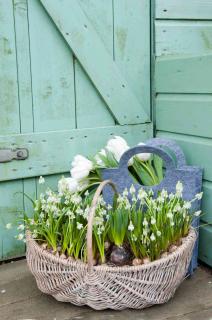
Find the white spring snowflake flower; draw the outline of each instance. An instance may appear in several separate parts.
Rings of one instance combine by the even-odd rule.
[[[42,221],[44,219],[45,215],[43,212],[41,212],[39,217]]]
[[[194,215],[195,216],[197,217],[200,216],[201,212],[201,210],[199,210],[195,212]]]
[[[38,231],[37,230],[34,230],[33,234],[32,232],[32,238],[35,239],[36,239],[38,235]]]
[[[170,222],[171,227],[172,226],[176,225],[175,224],[173,220]]]
[[[156,224],[156,220],[153,216],[151,219],[151,224],[154,225]]]
[[[131,220],[128,226],[128,230],[131,231],[135,230],[134,229],[134,226]]]
[[[112,207],[109,203],[107,206],[107,210],[111,210],[112,208]]]
[[[172,212],[168,212],[167,215],[167,216],[171,221],[173,218],[173,213]]]
[[[73,211],[69,210],[68,210],[65,215],[69,217],[71,220],[75,219],[75,215]]]
[[[80,230],[83,228],[83,224],[78,222],[77,223],[77,229]]]
[[[33,219],[29,219],[30,223],[30,225],[35,225],[35,220]]]
[[[136,190],[133,184],[132,184],[129,190],[129,191],[132,195],[135,194]]]
[[[137,202],[137,199],[135,195],[133,195],[132,198],[132,202],[135,202],[133,203]]]
[[[195,199],[200,200],[201,200],[203,196],[203,192],[201,192],[195,195]]]
[[[131,205],[129,201],[128,200],[125,204],[125,208],[126,210],[130,210],[131,209]]]
[[[156,233],[158,237],[160,237],[162,233],[161,234],[161,230],[160,232],[158,229]]]
[[[169,194],[169,198],[170,200],[174,199],[175,195],[172,193]]]
[[[96,216],[94,219],[94,224],[97,225],[103,225],[104,221],[104,218],[99,216]]]
[[[79,206],[76,210],[76,213],[80,215],[83,215],[83,211]]]
[[[143,235],[146,236],[148,235],[148,229],[144,228],[146,229],[143,229]]]
[[[25,234],[22,233],[18,234],[17,239],[18,240],[20,241],[24,239],[24,235]]]
[[[98,199],[98,205],[102,205],[102,206],[106,205],[105,201],[104,200],[102,194]]]
[[[148,222],[145,217],[143,221],[143,226],[148,226]]]
[[[161,193],[161,197],[166,198],[168,197],[168,193],[167,190],[163,189],[162,189]]]
[[[127,189],[128,188],[125,188],[122,195],[124,196],[122,197],[128,197],[129,193]]]
[[[176,185],[176,192],[178,192],[182,193],[183,189],[183,185],[179,180]]]
[[[11,223],[7,223],[6,225],[6,229],[8,229],[8,230],[12,228],[12,224]]]
[[[154,195],[154,193],[153,189],[150,189],[148,193],[148,194],[150,197]]]
[[[45,182],[45,180],[43,176],[40,176],[38,182],[40,184],[44,184]]]
[[[17,228],[17,230],[22,231],[25,229],[25,228],[24,224],[20,224]]]
[[[182,210],[182,206],[181,208],[180,204],[176,204],[176,205],[173,210],[175,212],[180,212]]]
[[[137,238],[135,234],[132,234],[132,239],[134,242],[137,241]]]
[[[160,195],[157,199],[158,202],[160,203],[164,203],[164,201],[165,199]]]
[[[183,185],[179,180],[176,185],[176,196],[179,198],[183,197],[182,196],[183,189]]]
[[[188,201],[184,203],[183,208],[186,209],[190,209],[191,207],[191,203]]]
[[[139,196],[137,196],[139,200],[142,200],[146,198],[147,196],[147,195],[146,191],[142,188],[140,190],[139,188],[138,195]]]
[[[50,223],[48,219],[46,222],[46,226],[49,227],[50,227]]]
[[[82,202],[82,197],[81,196],[77,194],[73,194],[71,198],[71,201],[72,203],[77,205],[78,204]]]
[[[87,198],[89,195],[89,191],[87,189],[86,192],[84,194]]]
[[[150,237],[150,239],[152,242],[156,240],[156,238],[153,232]]]

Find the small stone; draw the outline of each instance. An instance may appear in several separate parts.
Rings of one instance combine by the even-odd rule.
[[[148,264],[152,261],[147,257],[143,259],[143,264]]]
[[[2,294],[6,293],[6,291],[7,290],[3,289],[1,291]]]
[[[169,252],[172,253],[176,251],[178,247],[175,245],[171,245],[169,249]]]
[[[168,252],[164,252],[161,254],[161,258],[166,258],[168,256]]]
[[[138,258],[134,258],[136,259],[133,259],[132,264],[133,266],[137,266],[142,264],[143,262],[143,260]]]

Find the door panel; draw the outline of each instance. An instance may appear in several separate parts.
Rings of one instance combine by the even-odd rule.
[[[44,174],[48,186],[57,189],[57,181],[63,174],[68,175],[73,156],[78,153],[89,156],[96,152],[114,135],[121,135],[132,145],[152,137],[153,132],[150,120],[150,6],[149,0],[135,0],[133,11],[130,0],[117,1],[111,0],[74,0],[68,1],[48,0],[0,0],[0,11],[3,16],[0,21],[0,107],[1,111],[0,124],[0,148],[9,148],[26,147],[29,152],[29,157],[21,162],[16,160],[6,163],[0,163],[0,259],[6,259],[24,254],[25,246],[14,238],[15,231],[6,229],[4,224],[15,221],[17,212],[21,210],[32,212],[32,204],[23,195],[23,191],[33,199],[46,187],[38,184],[38,177]],[[135,39],[137,32],[139,36]]]

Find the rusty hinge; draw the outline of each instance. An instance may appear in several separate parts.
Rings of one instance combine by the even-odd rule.
[[[15,149],[0,149],[0,163],[2,163],[9,162],[13,160],[24,160],[28,158],[29,152],[28,154],[28,149],[24,148],[19,148]]]

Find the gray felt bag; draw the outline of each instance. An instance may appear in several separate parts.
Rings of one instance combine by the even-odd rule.
[[[197,193],[201,192],[202,186],[202,168],[195,166],[187,166],[184,154],[182,150],[174,141],[166,139],[155,138],[147,141],[146,145],[133,147],[125,152],[121,157],[118,168],[103,169],[102,175],[104,180],[110,179],[116,186],[119,193],[123,192],[125,188],[129,189],[132,183],[137,191],[141,187],[140,184],[136,183],[129,174],[128,165],[129,160],[135,155],[139,153],[150,153],[158,155],[163,159],[166,170],[165,176],[163,180],[159,185],[151,186],[142,186],[146,190],[152,189],[155,194],[164,188],[169,192],[167,193],[175,192],[176,185],[178,181],[182,182],[184,187],[183,194],[183,198],[188,201],[194,198]],[[198,247],[198,240],[197,240],[194,248],[192,260],[189,269],[189,274],[192,274],[197,265]],[[112,203],[113,195],[110,188],[106,187],[103,192],[103,197],[107,203]],[[194,201],[191,211],[200,209],[200,201]],[[194,227],[199,227],[199,220],[197,217],[193,222]]]

